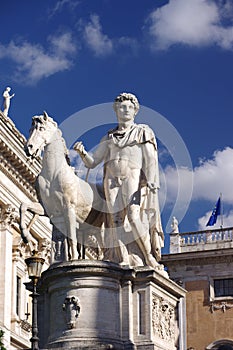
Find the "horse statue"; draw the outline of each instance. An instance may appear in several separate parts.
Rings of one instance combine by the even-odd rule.
[[[90,185],[75,174],[74,170],[69,164],[67,159],[68,153],[62,134],[56,123],[45,111],[44,114],[39,116],[32,117],[32,126],[30,130],[30,134],[25,146],[26,156],[37,157],[43,150],[42,168],[40,173],[37,178],[35,185],[39,202],[22,203],[20,209],[20,224],[22,239],[27,244],[31,239],[30,228],[39,215],[47,215],[54,226],[62,233],[67,245],[67,251],[65,260],[74,260],[80,258],[85,258],[85,252],[81,257],[81,252],[80,248],[82,240],[79,234],[79,226],[86,221],[91,211],[93,203],[93,191]],[[27,211],[30,211],[33,215],[31,222],[26,226],[25,216]]]

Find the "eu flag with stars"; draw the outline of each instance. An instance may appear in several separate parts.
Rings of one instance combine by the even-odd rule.
[[[205,225],[208,226],[212,226],[216,223],[217,219],[217,216],[220,215],[221,201],[220,196],[215,206],[211,215],[207,224]]]

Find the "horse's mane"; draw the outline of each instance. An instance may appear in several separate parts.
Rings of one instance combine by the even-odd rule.
[[[34,122],[38,122],[45,126],[46,126],[47,122],[52,123],[56,128],[58,127],[57,123],[53,120],[54,119],[48,116],[47,115],[46,119],[44,115],[36,115],[32,117],[33,123],[34,125]]]
[[[68,165],[72,165],[70,163],[69,152],[68,148],[67,148],[65,139],[62,136],[62,132],[58,127],[57,121],[56,123],[53,119],[54,118],[49,117],[46,112],[46,119],[44,115],[41,115],[37,116],[37,115],[32,118],[33,122],[32,125],[32,127],[34,123],[37,122],[41,123],[45,128],[48,123],[52,123],[54,127],[56,127],[57,128],[59,133],[61,137],[61,139],[64,149],[64,153],[66,160],[68,164]]]

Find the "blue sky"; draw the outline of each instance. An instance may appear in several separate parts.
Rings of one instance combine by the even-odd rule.
[[[10,86],[15,95],[11,102],[9,114],[20,131],[27,137],[33,115],[40,114],[45,110],[60,124],[69,123],[72,115],[81,118],[77,121],[85,126],[86,120],[79,111],[95,106],[91,111],[93,126],[101,125],[100,110],[98,106],[105,104],[107,113],[115,96],[124,91],[135,93],[139,99],[141,105],[146,107],[141,112],[142,122],[148,123],[147,116],[148,108],[163,117],[162,128],[171,123],[162,136],[161,130],[156,130],[157,117],[153,120],[152,125],[159,142],[159,154],[161,169],[161,199],[164,203],[162,217],[165,230],[169,232],[171,215],[176,215],[180,223],[180,231],[185,232],[204,228],[221,191],[223,197],[224,209],[224,226],[233,226],[233,147],[232,143],[233,117],[233,4],[231,0],[172,0],[168,1],[112,0],[99,0],[93,1],[81,0],[15,1],[1,3],[0,20],[0,86],[3,92],[6,86]],[[101,137],[104,127],[92,130],[87,126],[92,142],[88,148],[93,147]],[[184,154],[184,164],[177,162],[177,152]],[[191,158],[191,166],[187,158],[186,150]],[[172,211],[176,203],[177,212]],[[220,227],[218,222],[213,228]]]

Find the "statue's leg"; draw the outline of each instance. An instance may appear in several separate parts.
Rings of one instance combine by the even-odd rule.
[[[105,182],[105,193],[108,209],[110,232],[112,240],[112,245],[113,257],[113,261],[123,264],[129,264],[129,259],[127,250],[123,242],[121,237],[123,233],[123,221],[124,223],[123,215],[124,215],[121,191],[121,187],[115,183],[114,179],[108,178]]]
[[[71,260],[75,260],[78,259],[77,243],[76,230],[76,216],[74,208],[70,206],[68,206],[64,208],[64,217],[66,225],[66,231],[67,229],[66,235],[67,233],[67,239],[69,247]]]
[[[154,267],[157,265],[156,259],[152,256],[151,251],[151,247],[150,236],[149,232],[145,231],[145,227],[141,221],[140,216],[140,206],[135,204],[131,204],[128,208],[128,212],[127,213],[129,221],[131,225],[133,235],[136,242],[138,246],[141,251],[147,265]]]
[[[150,266],[155,267],[157,264],[156,260],[151,253],[151,246],[150,235],[149,231],[146,227],[141,220],[140,213],[140,201],[141,201],[139,181],[140,177],[140,172],[136,169],[131,171],[131,177],[126,179],[124,182],[122,197],[124,202],[127,209],[127,216],[129,221],[131,225],[133,235],[136,242],[145,260],[146,264]]]
[[[8,116],[8,113],[10,105],[10,101],[7,99],[6,101],[5,99],[4,108],[3,114],[6,116]]]
[[[77,231],[76,238],[77,236],[77,247],[78,255],[78,259],[85,259],[86,246],[85,245],[85,232],[79,228]]]
[[[94,235],[96,239],[97,243],[98,260],[103,260],[104,255],[105,251],[105,224],[106,223],[102,222],[101,226],[97,228]]]

